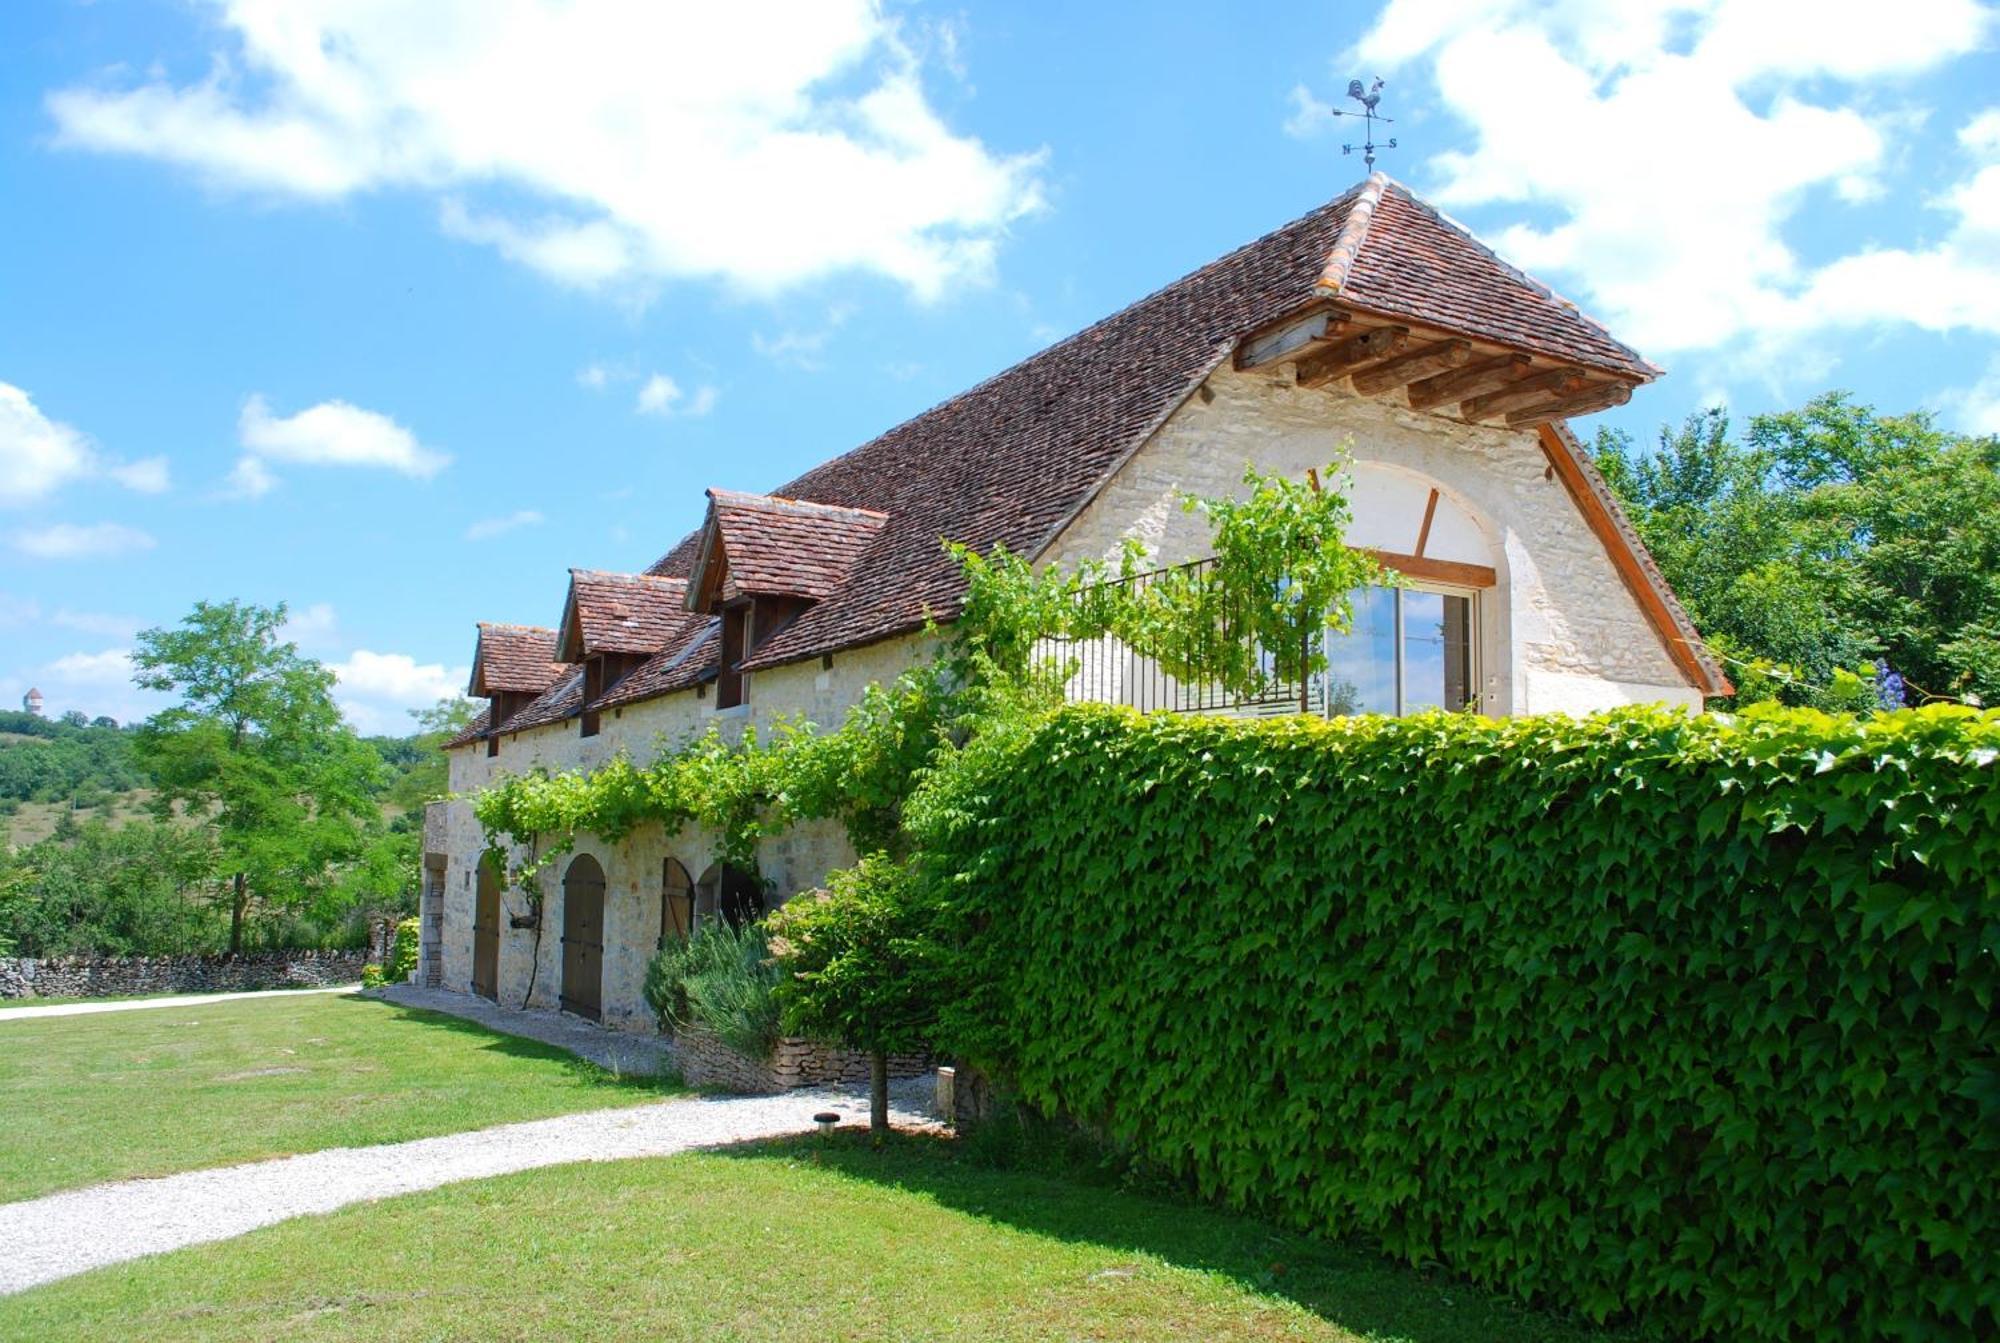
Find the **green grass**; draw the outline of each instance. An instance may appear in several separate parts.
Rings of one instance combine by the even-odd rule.
[[[85,1004],[134,1002],[181,997],[224,997],[227,991],[209,993],[193,990],[134,994],[110,995],[91,997],[69,996],[39,996],[30,998],[0,1000],[0,1015],[11,1010],[49,1006]],[[315,992],[313,986],[286,985],[253,991],[264,992]]]
[[[181,1340],[528,1339],[1110,1339],[1405,1340],[1409,1343],[1581,1343],[1615,1336],[1514,1307],[1470,1288],[1221,1212],[1109,1188],[973,1164],[951,1141],[903,1138],[877,1153],[858,1134],[825,1142],[807,1139],[716,1154],[552,1168],[369,1205],[82,1276],[0,1301],[0,1338]]]
[[[657,1082],[619,1079],[554,1047],[499,1034],[454,1018],[354,996],[303,995],[141,1011],[17,1021],[0,1028],[0,1203],[106,1180],[154,1175],[340,1146],[386,1143],[658,1098],[664,1088]]]

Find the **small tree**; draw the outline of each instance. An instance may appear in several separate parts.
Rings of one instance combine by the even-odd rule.
[[[865,1050],[871,1058],[870,1132],[878,1142],[888,1132],[888,1055],[927,1048],[947,984],[942,946],[934,934],[935,910],[912,870],[880,853],[865,858],[854,868],[830,873],[826,890],[796,897],[770,917],[770,949],[784,974],[775,990],[786,1031]]]
[[[381,760],[345,725],[331,696],[333,675],[280,637],[286,610],[233,602],[199,602],[178,628],[142,631],[134,654],[135,682],[145,689],[177,695],[180,702],[154,715],[136,733],[135,750],[159,790],[154,805],[165,820],[175,805],[214,828],[228,885],[231,953],[241,952],[245,921],[253,899],[301,901],[327,889],[333,866],[358,854],[376,810],[373,795],[381,782]]]
[[[1308,710],[1310,680],[1328,667],[1322,634],[1351,628],[1353,595],[1362,587],[1394,581],[1369,554],[1347,546],[1344,537],[1352,515],[1346,496],[1312,473],[1304,483],[1249,467],[1243,477],[1252,490],[1245,499],[1182,497],[1184,509],[1204,513],[1211,526],[1214,561],[1205,567],[1170,569],[1131,596],[1111,621],[1115,632],[1180,679],[1214,681],[1235,694],[1259,694],[1273,684],[1298,684],[1301,712]],[[1330,480],[1342,466],[1334,462],[1325,471]]]

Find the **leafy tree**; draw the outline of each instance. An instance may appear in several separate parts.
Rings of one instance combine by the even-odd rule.
[[[409,711],[419,727],[410,737],[370,739],[394,773],[384,798],[392,805],[407,811],[418,811],[427,803],[443,797],[448,790],[448,761],[439,747],[473,720],[479,707],[472,701],[461,697],[442,699],[430,708]]]
[[[1203,512],[1211,525],[1213,562],[1207,566],[1174,568],[1129,594],[1127,607],[1112,617],[1112,628],[1181,679],[1211,680],[1238,694],[1259,694],[1274,684],[1297,684],[1302,713],[1309,708],[1309,685],[1328,666],[1323,635],[1328,628],[1343,631],[1352,626],[1354,593],[1365,587],[1391,581],[1372,556],[1344,544],[1352,511],[1344,495],[1313,476],[1307,483],[1247,467],[1243,481],[1252,487],[1248,499],[1182,497],[1184,509]],[[1340,470],[1337,462],[1325,470],[1329,480]]]
[[[100,820],[85,825],[69,824],[60,834],[0,859],[0,944],[12,944],[15,953],[28,956],[172,954],[221,950],[226,933],[206,895],[214,876],[215,843],[203,828],[142,820],[115,828]]]
[[[1796,411],[1754,417],[1740,442],[1721,411],[1705,411],[1662,433],[1655,452],[1640,454],[1623,434],[1599,431],[1597,461],[1697,626],[1731,665],[1742,701],[1768,697],[1828,707],[1854,707],[1871,695],[1856,679],[1900,677],[1918,697],[1971,697],[1990,704],[2000,693],[2000,440],[1970,438],[1937,429],[1927,415],[1883,416],[1832,392]]]
[[[346,727],[331,696],[332,674],[279,637],[286,609],[230,602],[199,602],[178,628],[143,631],[134,654],[135,682],[143,688],[178,696],[180,702],[150,718],[137,732],[137,754],[160,790],[155,804],[164,818],[175,803],[213,828],[230,914],[229,951],[240,951],[252,902],[302,907],[331,889],[334,865],[357,856],[377,815],[373,795],[381,782],[381,760]]]
[[[774,991],[786,1030],[867,1051],[871,1060],[871,1132],[878,1140],[888,1132],[888,1055],[926,1049],[949,986],[943,942],[935,935],[936,907],[912,869],[880,853],[865,858],[854,868],[829,874],[827,890],[793,898],[767,920],[771,953],[784,973]]]

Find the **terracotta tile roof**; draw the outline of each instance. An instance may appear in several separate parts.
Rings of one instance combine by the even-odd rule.
[[[499,727],[501,733],[513,733],[562,721],[576,715],[582,708],[583,669],[575,666],[539,697]]]
[[[1348,306],[1412,320],[1647,382],[1660,371],[1541,283],[1507,264],[1464,228],[1379,173],[1364,186],[1316,284],[1320,292]]]
[[[546,628],[481,621],[468,691],[473,697],[486,697],[497,691],[538,693],[550,687],[567,669],[555,658],[556,632]]]
[[[481,740],[486,736],[490,721],[491,712],[490,707],[482,709],[465,727],[442,743],[438,749],[443,750],[451,750]]]
[[[594,709],[612,708],[684,689],[714,678],[718,672],[720,622],[717,617],[695,614],[693,628],[639,667],[592,705]]]
[[[1645,381],[1658,372],[1570,305],[1502,261],[1461,228],[1382,175],[774,491],[775,498],[714,492],[725,515],[723,546],[734,567],[730,518],[761,542],[743,547],[749,582],[815,586],[818,600],[744,664],[764,668],[872,642],[955,617],[963,592],[957,567],[941,547],[944,539],[1035,557],[1245,336],[1326,301],[1435,326]],[[590,647],[656,655],[599,703],[622,703],[687,687],[714,673],[715,642],[705,629],[682,631],[680,645],[650,602],[634,603],[635,577],[577,572],[572,590],[584,594],[583,631]],[[706,525],[648,568],[649,577],[686,580],[694,575]],[[510,731],[555,717],[566,692],[571,714],[581,693],[565,681],[504,727]],[[628,631],[605,633],[591,595],[601,590],[609,602],[625,602]],[[809,540],[830,548],[817,558],[800,551]],[[850,510],[882,522],[833,521]]]
[[[819,600],[830,596],[842,587],[854,564],[882,531],[888,515],[871,509],[847,507],[783,497],[709,489],[708,542],[711,551],[718,541],[727,566],[726,587],[730,594],[803,596]]]
[[[685,579],[573,569],[557,645],[557,655],[570,663],[596,653],[654,654],[667,644],[687,621]]]

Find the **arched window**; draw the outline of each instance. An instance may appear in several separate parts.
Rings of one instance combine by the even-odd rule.
[[[659,945],[664,948],[670,940],[685,941],[691,934],[695,924],[696,887],[685,866],[676,859],[669,857],[663,860],[661,917]]]

